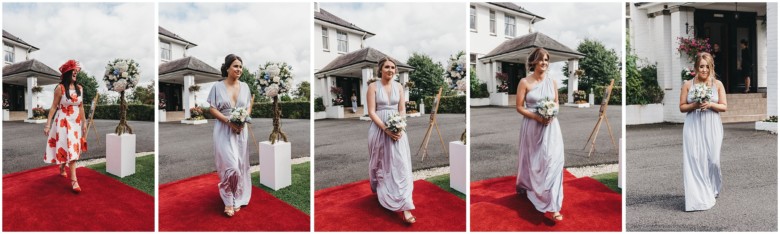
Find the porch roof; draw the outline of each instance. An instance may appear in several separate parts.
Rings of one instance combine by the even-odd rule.
[[[479,59],[482,61],[491,60],[513,61],[516,62],[524,63],[527,56],[537,47],[541,47],[547,50],[550,54],[550,62],[567,61],[565,60],[583,58],[585,55],[569,48],[561,43],[540,32],[535,32],[506,41],[499,45],[486,55]]]
[[[170,61],[159,65],[159,79],[161,82],[176,83],[183,83],[182,79],[184,75],[195,75],[195,83],[203,83],[221,80],[221,72],[202,61],[193,57],[189,56],[186,57]]]
[[[35,59],[31,59],[25,61],[4,66],[3,69],[3,75],[2,82],[4,83],[25,86],[27,85],[26,80],[29,77],[34,76],[38,78],[38,85],[46,85],[59,83],[60,72],[53,69],[41,62]]]
[[[399,61],[377,50],[369,47],[355,51],[339,56],[328,64],[315,74],[316,77],[321,78],[329,74],[335,74],[354,73],[355,70],[359,74],[361,68],[369,66],[376,66],[376,63],[383,58],[387,57],[395,63],[399,72],[406,71],[411,71],[415,69],[411,66]]]

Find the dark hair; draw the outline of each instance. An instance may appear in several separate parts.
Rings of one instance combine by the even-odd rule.
[[[748,46],[748,41],[746,39],[742,39],[740,42],[740,43],[746,45],[744,46]]]
[[[534,71],[536,65],[544,59],[544,55],[548,55],[547,56],[549,60],[549,53],[544,48],[540,47],[538,47],[528,56],[527,61],[528,71]]]
[[[381,79],[382,77],[382,68],[385,63],[388,62],[388,61],[393,63],[397,67],[397,63],[388,57],[383,57],[385,58],[380,59],[377,64],[378,67],[377,72],[377,78]],[[395,69],[397,70],[397,68]]]
[[[227,77],[228,73],[228,69],[235,60],[237,60],[243,63],[243,60],[238,56],[234,54],[230,54],[225,57],[225,62],[222,64],[221,69],[221,73],[222,77]]]
[[[75,88],[77,96],[81,96],[81,91],[78,86],[79,86],[79,84],[77,80],[76,81],[72,81],[72,77],[73,73],[75,69],[68,71],[64,73],[62,73],[60,85],[61,84],[66,92],[64,94],[66,98],[70,98],[70,88],[71,82],[73,82],[73,84]]]

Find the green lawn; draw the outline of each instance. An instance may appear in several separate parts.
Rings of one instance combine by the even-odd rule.
[[[148,155],[136,158],[136,170],[135,174],[121,178],[113,175],[106,172],[106,162],[88,166],[87,167],[118,180],[123,183],[142,191],[152,196],[155,196],[155,159],[154,154]]]
[[[622,193],[622,189],[618,187],[618,173],[616,172],[611,172],[613,173],[609,173],[597,175],[592,176],[592,178],[604,184],[612,190],[618,193]]]
[[[259,172],[252,173],[252,180],[254,185],[259,187],[279,199],[293,206],[307,214],[310,214],[310,193],[311,195],[310,186],[310,162],[303,163],[292,165],[292,185],[282,189],[275,191],[259,183]]]
[[[444,190],[449,192],[455,195],[464,200],[466,198],[465,194],[453,189],[449,186],[450,183],[449,178],[450,180],[449,174],[443,174],[445,175],[441,175],[428,178],[426,181],[430,182],[436,185]]]

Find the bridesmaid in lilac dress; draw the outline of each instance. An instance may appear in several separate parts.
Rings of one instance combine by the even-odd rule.
[[[714,206],[722,187],[720,161],[720,154],[723,137],[723,128],[720,113],[727,111],[727,103],[725,91],[722,82],[715,79],[715,70],[713,57],[707,52],[697,55],[695,64],[695,68],[697,73],[696,78],[685,82],[681,90],[679,110],[686,114],[683,130],[683,168],[685,199],[685,211],[707,210]],[[704,85],[711,88],[711,97],[708,102],[700,103],[694,100],[694,85]]]
[[[533,73],[520,81],[517,91],[516,109],[523,117],[520,133],[518,173],[516,183],[516,191],[520,194],[525,194],[538,211],[543,213],[552,212],[552,219],[559,222],[564,219],[560,213],[563,197],[563,186],[564,146],[560,126],[556,117],[547,119],[536,113],[536,108],[539,102],[545,99],[553,100],[558,104],[557,85],[551,78],[546,78],[546,73],[549,67],[549,53],[542,48],[537,48],[529,56],[526,64]]]
[[[413,182],[414,182],[409,145],[405,132],[395,133],[387,129],[385,123],[388,117],[398,113],[405,114],[405,99],[402,92],[403,88],[400,83],[393,81],[396,71],[396,64],[388,58],[384,58],[377,63],[379,68],[378,75],[381,79],[369,85],[367,91],[368,114],[372,121],[368,134],[369,152],[369,173],[371,188],[376,194],[381,205],[390,211],[402,211],[406,223],[414,223],[417,219],[410,213],[415,207],[412,200]]]
[[[240,126],[229,121],[232,107],[245,108],[251,113],[251,93],[247,84],[238,80],[243,70],[241,57],[231,54],[226,57],[221,69],[222,75],[225,79],[214,84],[210,91],[207,101],[211,106],[209,111],[216,119],[213,135],[216,167],[220,180],[218,187],[221,198],[225,206],[224,212],[228,216],[232,216],[240,210],[241,206],[248,205],[251,194],[251,176],[249,172],[249,159],[247,149],[248,136],[246,131],[243,131],[245,126]]]

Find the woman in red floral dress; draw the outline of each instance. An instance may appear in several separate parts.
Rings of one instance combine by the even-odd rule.
[[[67,163],[70,170],[70,174],[72,190],[77,193],[82,191],[78,184],[76,174],[76,160],[78,160],[82,151],[86,151],[86,140],[83,136],[86,121],[82,104],[82,99],[83,87],[77,83],[77,75],[80,70],[79,64],[74,60],[69,60],[58,69],[62,74],[60,84],[54,89],[54,97],[52,105],[50,109],[44,132],[48,138],[47,145],[44,157],[44,161],[48,163],[59,164],[59,171],[61,176],[67,178],[68,174],[65,170],[65,164]],[[52,124],[52,118],[55,117],[53,125]]]

